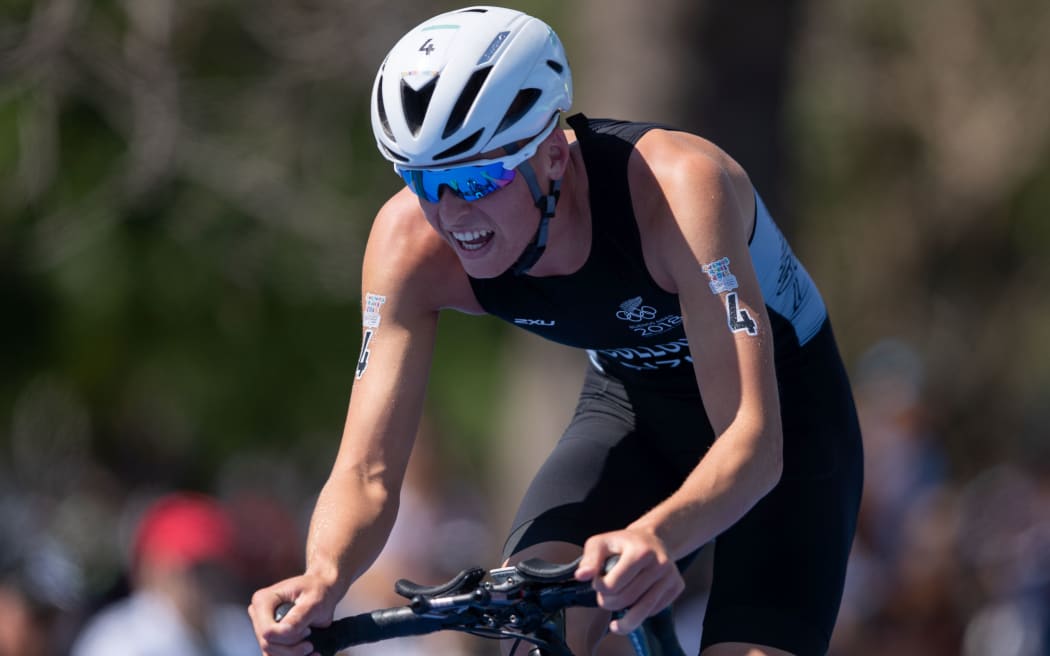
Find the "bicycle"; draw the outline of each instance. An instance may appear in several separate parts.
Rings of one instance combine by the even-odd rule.
[[[395,584],[395,591],[410,602],[404,606],[382,609],[336,620],[327,628],[311,630],[310,642],[321,656],[333,656],[339,651],[355,645],[450,630],[487,638],[516,641],[510,652],[513,656],[522,642],[532,644],[528,656],[573,656],[564,638],[564,610],[571,607],[597,607],[596,594],[589,582],[577,582],[573,575],[581,559],[565,564],[529,559],[511,566],[486,571],[477,567],[464,570],[446,583],[427,587],[401,578]],[[649,618],[628,636],[637,656],[685,656],[674,631],[669,607]],[[279,622],[294,605],[287,601],[276,609],[275,618]],[[615,562],[615,557],[606,564],[606,572]]]

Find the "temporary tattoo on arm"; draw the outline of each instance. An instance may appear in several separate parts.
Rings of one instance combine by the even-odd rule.
[[[381,322],[380,308],[387,301],[385,296],[370,293],[366,295],[363,317],[363,339],[361,351],[356,368],[356,378],[360,379],[367,368],[370,355],[370,344]]]
[[[360,379],[367,368],[370,355],[369,345],[374,334],[374,330],[365,330],[363,336],[363,342],[358,362],[356,368],[356,378]]]
[[[725,299],[729,329],[734,333],[744,332],[752,336],[758,335],[757,324],[748,311],[740,306],[738,295],[735,291],[739,286],[736,278],[731,272],[729,267],[730,261],[727,256],[701,266],[702,270],[709,277],[709,287],[712,293],[716,295],[726,293]]]
[[[702,271],[708,275],[711,292],[716,295],[726,292],[730,292],[738,287],[738,282],[734,275],[730,272],[729,265],[730,261],[728,257],[724,257],[711,263],[702,265]]]
[[[363,316],[363,325],[368,328],[378,328],[381,320],[380,312],[381,306],[387,301],[386,296],[369,293],[366,294],[365,305]]]
[[[731,331],[735,333],[744,331],[751,336],[756,336],[758,332],[757,328],[757,324],[746,309],[739,307],[738,294],[733,292],[726,295],[726,302],[728,319],[728,323]]]

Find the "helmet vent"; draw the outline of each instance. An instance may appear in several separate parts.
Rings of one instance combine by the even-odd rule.
[[[491,66],[476,71],[471,75],[451,112],[443,133],[442,138],[448,138],[462,127],[467,114],[474,103],[486,79],[491,71]]]
[[[384,152],[385,152],[389,159],[407,163],[409,159],[395,152],[389,148],[384,145],[380,144]]]
[[[484,8],[467,8],[454,13],[487,13],[488,10]]]
[[[552,60],[547,60],[546,65],[558,74],[562,74],[564,70],[564,66],[560,63],[556,61]]]
[[[454,146],[434,156],[434,161],[448,159],[461,154],[469,150],[474,147],[482,135],[484,128],[477,131],[465,139]]]
[[[498,134],[516,124],[521,118],[527,114],[539,99],[542,94],[541,89],[530,88],[520,90],[511,104],[494,134]]]
[[[402,105],[406,121],[413,135],[417,136],[425,117],[439,77],[436,77],[417,91],[413,89],[402,79],[401,84]]]
[[[377,111],[381,124],[383,130],[387,137],[392,141],[397,142],[390,126],[388,117],[383,99],[383,95],[381,92],[376,94]],[[382,88],[383,81],[381,77],[377,84],[380,89]]]

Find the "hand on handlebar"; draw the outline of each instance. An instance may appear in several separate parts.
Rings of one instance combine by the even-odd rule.
[[[330,586],[316,576],[302,575],[285,580],[255,593],[248,610],[263,656],[308,656],[315,651],[309,641],[310,627],[325,627],[331,624],[336,602],[328,600],[332,593]],[[275,617],[277,608],[286,604],[291,605],[279,620]]]
[[[627,529],[592,536],[585,544],[584,552],[575,576],[579,581],[591,581],[596,592],[599,606],[608,610],[625,612],[610,623],[610,631],[619,634],[628,634],[640,625],[648,617],[657,613],[672,603],[684,590],[684,582],[674,562],[662,541],[652,533],[634,529]],[[618,562],[602,574],[602,565],[612,556],[619,556]]]
[[[579,560],[568,563],[554,563],[534,558],[486,571],[477,567],[464,570],[445,584],[431,586],[400,579],[394,588],[409,604],[369,611],[331,621],[334,602],[323,601],[337,596],[335,586],[318,577],[306,575],[290,579],[255,593],[250,611],[265,656],[330,656],[352,646],[411,636],[420,636],[448,630],[462,631],[483,637],[524,640],[555,656],[572,656],[555,618],[567,608],[594,608],[598,589],[605,591],[608,607],[618,600],[614,578],[627,575],[617,566],[624,554],[645,553],[622,536],[608,535],[596,536],[592,553],[606,552],[614,554],[603,561],[601,573],[584,583],[588,567]],[[673,631],[655,635],[662,653],[681,656],[680,648],[675,651]],[[636,611],[643,620],[647,611],[647,592],[635,602]]]

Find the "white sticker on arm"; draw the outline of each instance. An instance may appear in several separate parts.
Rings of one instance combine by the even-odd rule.
[[[370,328],[377,328],[380,324],[381,319],[380,312],[380,308],[386,301],[386,296],[369,293],[366,294],[365,305],[363,316],[363,326]]]
[[[363,317],[363,325],[364,329],[361,351],[356,368],[356,378],[360,379],[367,368],[370,355],[370,345],[375,333],[381,322],[380,308],[386,301],[386,296],[367,293],[365,299]]]
[[[708,275],[709,279],[709,286],[713,294],[717,295],[724,292],[732,291],[738,287],[738,282],[734,275],[730,272],[729,267],[730,261],[728,257],[724,257],[711,263],[702,265],[702,271]]]

